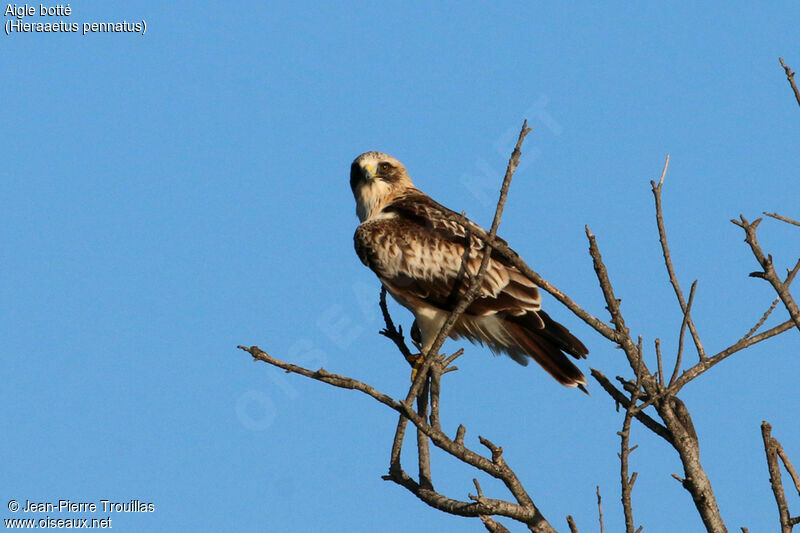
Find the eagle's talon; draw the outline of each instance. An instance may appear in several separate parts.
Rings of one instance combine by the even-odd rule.
[[[415,381],[417,374],[419,370],[423,365],[425,361],[424,354],[420,353],[416,353],[411,355],[407,359],[408,363],[412,366],[411,379],[412,382]]]

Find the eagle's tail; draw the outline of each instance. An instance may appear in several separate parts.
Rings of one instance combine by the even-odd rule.
[[[451,333],[452,338],[464,337],[471,341],[487,345],[493,352],[506,354],[521,365],[527,365],[529,358],[533,359],[561,384],[572,387],[576,387],[586,392],[586,379],[577,366],[572,363],[566,353],[577,359],[584,358],[588,353],[587,348],[563,326],[552,319],[544,311],[531,311],[519,316],[510,315],[500,316],[496,314],[485,316],[462,315]]]
[[[544,311],[538,310],[518,317],[510,316],[505,317],[505,326],[520,349],[539,364],[552,376],[563,385],[579,388],[588,393],[585,387],[587,382],[585,377],[576,365],[572,363],[566,354],[578,359],[587,357],[588,350],[583,343],[570,333],[568,329],[551,318]],[[508,347],[506,351],[519,362],[518,354],[513,353],[513,347]]]

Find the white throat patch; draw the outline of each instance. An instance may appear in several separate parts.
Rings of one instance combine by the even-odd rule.
[[[392,185],[379,179],[372,179],[360,186],[357,193],[356,210],[357,216],[361,222],[372,218],[377,215],[381,208],[390,200],[393,189]]]

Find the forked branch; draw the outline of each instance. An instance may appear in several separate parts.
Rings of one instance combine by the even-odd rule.
[[[752,277],[756,277],[764,279],[771,284],[786,308],[792,320],[800,332],[800,309],[790,293],[788,284],[791,280],[792,275],[787,278],[787,284],[780,278],[774,268],[771,254],[765,254],[759,244],[756,233],[757,228],[762,219],[757,219],[751,223],[742,215],[740,215],[740,220],[732,220],[731,222],[740,227],[745,231],[745,240],[749,245],[753,254],[763,270],[762,272],[756,272],[751,274]]]
[[[396,411],[427,435],[436,446],[461,461],[474,467],[503,482],[524,504],[486,498],[481,502],[468,502],[449,498],[415,481],[405,473],[399,463],[384,479],[390,480],[403,486],[427,504],[446,512],[462,516],[475,517],[486,515],[494,515],[505,516],[526,524],[530,530],[539,533],[554,533],[554,530],[535,506],[511,468],[505,462],[487,458],[463,445],[463,436],[460,442],[452,440],[439,429],[433,427],[412,408],[405,403],[396,400],[361,381],[329,372],[323,369],[313,370],[279,360],[271,356],[256,346],[250,347],[238,346],[256,359],[290,372],[340,388],[359,391]]]
[[[668,272],[669,279],[685,317],[685,322],[688,326],[699,356],[701,360],[705,358],[705,352],[694,323],[689,315],[689,305],[685,300],[672,263],[671,254],[668,244],[663,216],[662,197],[662,188],[669,164],[669,154],[666,159],[659,182],[651,181],[652,192],[654,196],[656,217],[658,232],[665,264]]]
[[[489,450],[489,457],[468,448],[464,443],[466,430],[462,424],[452,439],[442,431],[439,413],[441,379],[461,350],[448,357],[438,353],[455,323],[479,294],[481,284],[493,251],[505,258],[539,287],[553,296],[599,333],[624,351],[636,381],[620,379],[623,390],[618,389],[599,371],[592,369],[592,375],[625,412],[620,437],[622,500],[627,533],[636,533],[630,496],[637,474],[629,475],[628,457],[635,448],[630,446],[630,430],[634,418],[666,441],[677,451],[683,465],[685,478],[678,478],[688,491],[708,531],[726,532],[709,480],[700,462],[699,443],[688,409],[677,396],[682,387],[732,354],[800,325],[800,310],[789,292],[789,284],[800,269],[800,260],[783,281],[775,272],[771,256],[765,255],[758,244],[755,233],[759,220],[751,224],[744,217],[734,222],[745,230],[747,241],[763,270],[756,275],[770,282],[789,313],[790,320],[757,334],[776,304],[772,305],[753,328],[734,344],[712,356],[707,356],[691,314],[698,282],[693,284],[686,302],[675,272],[667,241],[661,199],[661,193],[669,161],[668,156],[658,183],[651,181],[660,243],[669,279],[683,314],[674,369],[669,381],[665,380],[660,341],[655,342],[658,370],[655,374],[645,365],[641,336],[635,344],[627,326],[595,237],[587,225],[586,233],[595,272],[609,312],[612,326],[587,311],[535,272],[501,240],[496,237],[511,180],[519,162],[521,146],[530,129],[525,122],[507,166],[491,228],[488,232],[477,226],[470,226],[468,238],[483,241],[481,263],[467,290],[447,318],[421,364],[406,344],[402,329],[394,325],[386,305],[384,288],[379,301],[386,326],[382,332],[418,371],[404,400],[398,400],[361,381],[328,372],[324,369],[312,370],[276,359],[257,347],[240,347],[258,360],[293,373],[340,388],[358,391],[389,407],[399,415],[390,457],[389,473],[384,478],[400,485],[430,506],[451,514],[479,518],[489,532],[508,532],[494,517],[503,516],[525,524],[531,532],[554,533],[554,529],[543,516],[504,457],[502,448],[481,436],[478,441]],[[464,500],[449,497],[435,490],[431,472],[429,443],[467,464],[502,482],[514,498],[510,501],[486,497],[476,478],[474,482],[477,493]],[[782,461],[800,494],[800,479],[779,443],[762,427],[773,486],[784,532],[790,531],[800,518],[790,516],[780,480],[780,472],[773,476],[773,469]],[[401,463],[402,447],[409,421],[416,427],[417,434],[418,481],[407,475]],[[700,361],[681,373],[685,332],[688,328]],[[465,214],[445,214],[447,218],[464,225]],[[568,525],[572,533],[578,532],[574,520],[568,516]],[[784,65],[793,88],[798,93],[790,69]],[[644,411],[655,408],[661,422]],[[602,531],[602,509],[598,488],[598,506]],[[774,214],[769,215],[790,223],[797,222]]]

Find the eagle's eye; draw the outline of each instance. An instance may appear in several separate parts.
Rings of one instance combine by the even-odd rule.
[[[380,162],[378,165],[378,170],[381,172],[385,172],[389,171],[392,167],[391,163],[385,162]]]

